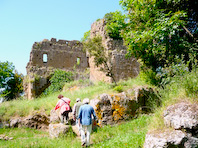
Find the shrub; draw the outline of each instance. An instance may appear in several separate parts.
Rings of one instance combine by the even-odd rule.
[[[121,92],[123,92],[123,86],[119,85],[115,87],[114,86],[114,90],[120,93]]]
[[[197,96],[198,94],[198,84],[197,86],[198,82],[198,75],[197,71],[195,71],[190,73],[186,75],[185,75],[183,83],[183,85],[185,89],[187,95],[190,96],[194,95]]]
[[[70,71],[68,71],[68,72],[57,69],[53,74],[49,81],[50,81],[51,85],[44,91],[44,95],[51,94],[49,93],[60,91],[62,90],[65,83],[73,81],[73,73]]]

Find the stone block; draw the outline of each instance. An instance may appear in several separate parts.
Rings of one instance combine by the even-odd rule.
[[[69,125],[65,125],[61,123],[57,124],[49,124],[49,134],[51,138],[57,138],[61,136],[61,135],[65,135],[69,130],[71,127]]]

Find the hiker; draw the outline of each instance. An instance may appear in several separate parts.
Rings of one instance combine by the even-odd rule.
[[[68,124],[69,115],[68,117],[68,115],[71,109],[70,106],[70,99],[65,97],[64,96],[60,94],[61,95],[58,95],[59,100],[56,105],[54,109],[54,110],[58,110],[56,109],[60,108],[61,118],[61,123],[64,123],[64,119],[66,124]]]
[[[73,120],[76,121],[76,125],[80,133],[80,128],[78,122],[78,118],[77,120],[78,117],[80,106],[84,104],[82,103],[80,98],[77,98],[76,101],[75,105],[74,103],[73,112]]]
[[[96,116],[93,108],[90,104],[89,106],[89,100],[90,99],[86,98],[83,100],[83,104],[85,104],[81,106],[79,110],[78,121],[79,127],[81,128],[80,132],[81,130],[81,137],[82,145],[84,148],[85,144],[87,146],[89,146],[90,140],[90,136],[92,129],[92,114],[94,118],[94,120],[96,120]],[[86,132],[86,138],[85,135],[85,130]]]

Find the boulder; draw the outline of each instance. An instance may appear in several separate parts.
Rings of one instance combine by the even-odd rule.
[[[120,121],[121,120],[126,120],[130,118],[136,117],[140,110],[145,112],[143,113],[148,113],[152,111],[154,107],[160,105],[160,100],[157,96],[152,88],[142,87],[136,87],[138,88],[128,90],[126,93],[124,92],[114,95],[102,94],[98,96],[94,99],[90,101],[90,105],[92,105],[95,110],[96,114],[98,118],[99,125],[101,126],[109,124],[111,125],[116,123]]]
[[[61,136],[61,135],[65,135],[69,130],[71,127],[69,125],[65,125],[61,123],[57,124],[49,124],[49,134],[51,138],[57,138]]]
[[[48,127],[50,120],[49,122],[49,118],[46,114],[38,113],[34,115],[31,115],[27,117],[22,120],[21,121],[21,126],[27,127],[29,128],[40,129],[44,130],[48,129]]]
[[[164,132],[160,131],[153,133],[148,133],[146,136],[145,141],[144,148],[169,148],[173,147],[190,148],[197,148],[198,146],[198,118],[198,105],[196,104],[192,104],[185,102],[181,102],[176,104],[166,107],[168,108],[164,111],[164,122],[166,127],[169,127],[174,128],[174,130],[168,130],[168,128],[167,128]]]
[[[50,123],[56,123],[60,122],[59,114],[55,111],[54,110],[54,109],[50,111]]]
[[[145,139],[144,148],[170,148],[175,146],[176,148],[176,146],[180,147],[184,147],[184,143],[186,138],[185,132],[184,134],[183,132],[179,130],[171,131],[167,130],[167,131],[160,133],[153,133],[147,134]]]
[[[21,123],[21,118],[12,118],[14,119],[10,119],[10,127],[14,128],[19,126]]]
[[[198,138],[192,137],[184,132],[180,130],[167,130],[163,132],[158,131],[155,133],[151,133],[147,134],[145,139],[144,148],[197,148],[198,146]]]
[[[184,129],[193,134],[194,135],[198,133],[198,105],[196,104],[192,104],[183,102],[173,105],[169,106],[164,112],[164,119],[165,125],[169,127],[173,127],[175,129]]]
[[[54,123],[60,123],[60,112],[58,111],[51,110],[50,115],[50,123],[56,124]],[[69,115],[69,121],[68,119],[69,124],[72,124],[70,125],[74,124],[73,116],[72,112],[69,112],[68,117]]]
[[[144,113],[148,113],[153,112],[153,110],[155,107],[160,105],[161,103],[161,101],[157,94],[157,92],[152,88],[144,86],[139,86],[127,92],[133,92],[135,96],[134,95],[134,99],[137,103],[138,104],[138,108]]]
[[[78,136],[80,136],[80,132],[77,126],[75,125],[72,126],[72,131]]]
[[[13,140],[13,137],[9,137],[5,135],[0,135],[0,140],[7,140],[5,141],[9,140]]]

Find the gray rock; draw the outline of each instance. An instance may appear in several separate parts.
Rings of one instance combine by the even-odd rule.
[[[185,143],[184,142],[184,147],[187,148],[198,148],[198,138],[192,137],[188,137]]]
[[[80,132],[77,126],[75,125],[72,126],[72,131],[78,136],[80,136]]]
[[[197,131],[198,129],[198,105],[194,104],[191,104],[183,102],[168,107],[167,110],[164,111],[164,119],[165,125],[169,127],[173,127],[175,129],[184,129],[192,131]]]
[[[20,123],[21,123],[21,119],[19,118],[12,118],[14,119],[10,119],[10,127],[15,128],[16,126],[17,128]]]
[[[61,123],[57,124],[49,124],[49,134],[51,138],[56,138],[60,137],[60,136],[65,134],[69,131],[70,127],[69,125],[65,125]]]
[[[50,123],[56,123],[60,122],[59,114],[55,111],[53,110],[51,110],[50,115]]]
[[[172,145],[172,147],[176,146],[180,147],[184,147],[184,143],[186,139],[186,134],[179,130],[171,131],[168,130],[162,133],[158,132],[159,133],[153,133],[147,134],[145,139],[144,148],[170,148]]]
[[[13,140],[13,137],[9,137],[5,135],[0,135],[0,140],[7,140],[5,141],[9,140]]]
[[[152,88],[142,87],[144,86],[140,86],[133,89],[131,89],[126,92],[127,93],[123,92],[115,95],[102,94],[97,97],[90,102],[90,105],[92,105],[96,112],[97,118],[98,116],[99,125],[101,126],[109,124],[111,125],[116,123],[120,121],[121,120],[128,120],[128,119],[136,117],[138,113],[142,113],[142,112],[147,113],[151,112],[155,105],[159,105],[159,99]]]
[[[22,120],[21,121],[20,127],[21,126],[27,127],[29,128],[40,129],[44,130],[48,129],[49,121],[49,119],[47,115],[46,114],[38,113],[34,115],[31,115],[27,117]]]

